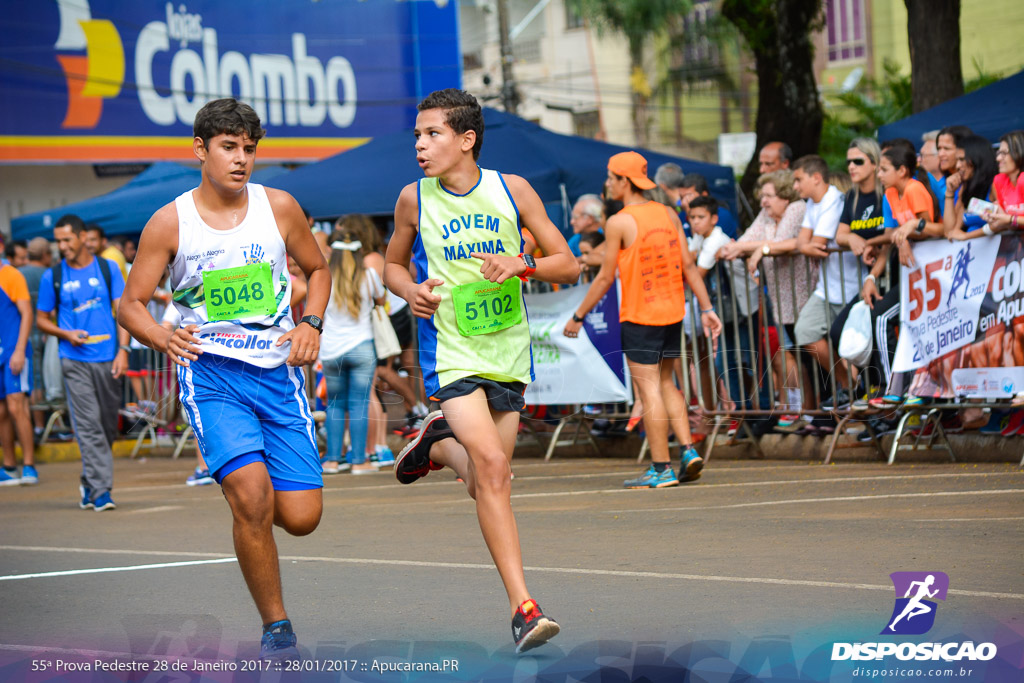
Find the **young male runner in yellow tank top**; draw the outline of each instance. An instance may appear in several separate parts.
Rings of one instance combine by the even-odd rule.
[[[536,647],[557,634],[559,625],[544,615],[526,588],[518,532],[510,501],[512,459],[526,384],[534,378],[528,323],[519,280],[526,277],[564,284],[576,283],[580,270],[564,238],[549,220],[539,196],[523,178],[478,168],[477,163],[484,133],[482,110],[474,97],[457,89],[434,92],[420,104],[414,132],[417,159],[426,177],[403,188],[395,209],[395,230],[386,255],[385,282],[395,294],[407,300],[419,322],[419,349],[427,394],[442,407],[426,418],[418,436],[400,453],[394,470],[399,481],[408,484],[434,470],[449,465],[466,483],[469,495],[475,500],[480,528],[508,594],[517,653]],[[522,227],[530,230],[545,255],[537,258],[522,255]],[[409,271],[410,260],[417,267],[415,281]]]

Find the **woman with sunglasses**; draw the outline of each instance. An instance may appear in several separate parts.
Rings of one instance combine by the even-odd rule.
[[[1002,136],[995,156],[999,172],[993,180],[993,193],[999,209],[983,215],[993,231],[998,232],[1010,229],[1024,229],[1024,176],[1021,172],[1024,168],[1024,130],[1016,130]]]

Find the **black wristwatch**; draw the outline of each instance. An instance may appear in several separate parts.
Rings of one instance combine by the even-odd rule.
[[[313,315],[306,315],[300,319],[299,323],[306,323],[318,332],[322,334],[323,330],[323,321],[320,317]]]
[[[915,232],[919,233],[923,231],[928,221],[924,218],[920,218],[922,219],[919,219],[918,225]]]
[[[578,323],[583,323],[584,319],[580,317],[574,312],[572,316],[572,318],[573,322]]]

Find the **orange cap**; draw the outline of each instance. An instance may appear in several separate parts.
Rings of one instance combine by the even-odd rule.
[[[656,184],[647,177],[647,161],[642,155],[633,151],[618,153],[610,158],[608,164],[608,170],[617,175],[629,178],[639,189],[646,190],[655,188]]]

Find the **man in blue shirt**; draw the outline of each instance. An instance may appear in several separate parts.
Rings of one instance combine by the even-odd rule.
[[[76,215],[66,215],[57,220],[54,237],[63,258],[60,264],[42,275],[38,297],[37,324],[40,331],[58,337],[61,362],[74,429],[82,457],[81,508],[102,511],[116,508],[111,496],[113,482],[113,463],[112,446],[117,434],[118,410],[121,404],[120,379],[127,367],[129,334],[117,325],[113,315],[124,289],[124,281],[118,265],[95,256],[86,248],[84,240],[85,223]],[[55,285],[55,271],[59,272],[59,299]]]

